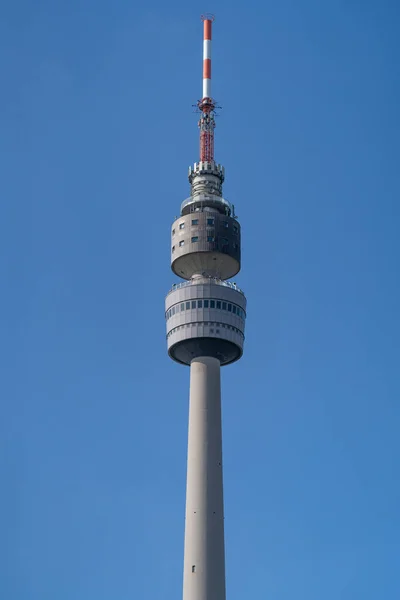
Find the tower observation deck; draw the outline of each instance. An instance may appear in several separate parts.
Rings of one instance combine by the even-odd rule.
[[[220,367],[234,362],[242,356],[246,314],[246,297],[236,284],[227,280],[237,275],[241,266],[241,229],[232,204],[223,198],[224,167],[214,160],[215,103],[211,95],[211,36],[213,16],[204,16],[203,98],[198,101],[200,138],[200,160],[189,168],[190,196],[181,203],[180,215],[171,226],[171,270],[184,281],[173,285],[166,297],[165,309],[168,355],[177,362],[190,367],[189,437],[188,443],[183,600],[225,600],[225,569],[221,414]]]

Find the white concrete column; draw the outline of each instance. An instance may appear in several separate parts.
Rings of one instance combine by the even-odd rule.
[[[184,563],[183,600],[225,600],[225,571],[222,448],[221,407],[220,362],[215,358],[201,357],[192,361],[190,369],[190,395],[188,449]]]

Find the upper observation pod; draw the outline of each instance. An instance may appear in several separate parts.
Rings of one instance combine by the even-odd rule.
[[[189,177],[192,187],[192,195],[181,204],[181,216],[173,222],[171,232],[171,267],[174,273],[184,279],[190,279],[196,274],[218,278],[223,280],[231,278],[239,272],[241,251],[240,225],[234,214],[234,207],[222,197],[222,182],[224,174],[224,168],[215,163],[199,162],[189,172]]]

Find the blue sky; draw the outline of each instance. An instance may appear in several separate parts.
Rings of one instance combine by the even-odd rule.
[[[3,5],[0,30],[2,94],[0,100],[2,217],[0,221],[1,318],[0,511],[0,598],[7,600],[174,600],[181,597],[189,370],[173,363],[166,354],[163,298],[175,280],[169,268],[169,227],[188,191],[187,166],[198,158],[198,127],[191,107],[201,94],[202,31],[199,15],[205,9],[217,14],[214,30],[213,91],[223,108],[216,128],[216,157],[226,168],[225,196],[234,203],[243,229],[243,268],[236,280],[248,296],[248,312],[245,355],[240,362],[223,370],[224,459],[228,597],[285,600],[389,600],[399,598],[398,558],[400,551],[399,425],[400,290],[398,280],[399,246],[399,4],[366,0],[251,2],[241,6],[222,0],[201,8],[193,3],[136,3],[110,0],[17,1]]]

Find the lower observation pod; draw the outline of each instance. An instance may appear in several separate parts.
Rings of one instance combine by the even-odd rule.
[[[221,366],[229,364],[239,359],[242,355],[243,351],[246,310],[246,299],[242,291],[233,283],[226,282],[218,279],[199,276],[194,276],[190,281],[174,285],[166,298],[166,315],[168,354],[176,361],[182,364],[189,365],[195,358],[207,356],[219,359]]]

